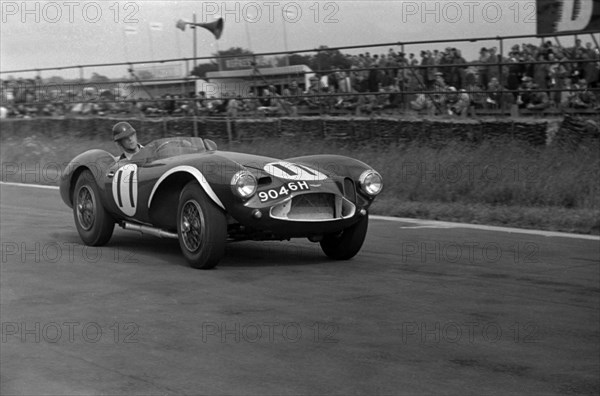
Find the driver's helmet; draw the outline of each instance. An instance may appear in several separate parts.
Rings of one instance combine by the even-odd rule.
[[[122,139],[130,136],[134,134],[136,134],[136,130],[127,122],[117,122],[119,123],[115,124],[112,130],[113,136],[113,140],[116,142]]]

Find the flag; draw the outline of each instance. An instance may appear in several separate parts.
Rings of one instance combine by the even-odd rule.
[[[151,22],[150,25],[150,29],[156,31],[162,31],[163,29],[163,23],[159,22]]]
[[[125,33],[128,34],[137,34],[138,32],[137,27],[135,26],[126,26],[124,29]]]

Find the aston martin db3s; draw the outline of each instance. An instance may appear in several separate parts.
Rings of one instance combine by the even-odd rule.
[[[316,155],[282,159],[218,150],[214,141],[193,137],[179,137],[154,140],[143,148],[129,160],[116,158],[104,150],[89,150],[74,158],[61,178],[60,192],[63,200],[73,210],[75,225],[84,244],[98,246],[107,243],[113,234],[114,225],[152,235],[178,239],[182,253],[193,268],[207,269],[216,266],[224,254],[226,241],[245,240],[285,240],[302,236],[318,243],[328,257],[341,260],[350,259],[358,253],[366,236],[368,224],[368,209],[383,187],[381,175],[365,163],[348,157],[333,155]]]

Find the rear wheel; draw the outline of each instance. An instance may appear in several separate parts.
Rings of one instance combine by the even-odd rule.
[[[102,204],[99,189],[92,174],[89,170],[85,170],[79,176],[76,183],[73,194],[73,211],[76,227],[81,239],[86,245],[95,246],[101,246],[107,243],[110,239],[113,233],[114,227],[114,221]]]
[[[187,184],[181,192],[177,214],[177,228],[181,250],[184,256],[193,268],[202,269],[209,269],[215,267],[224,255],[227,232],[227,224],[225,215],[221,209],[210,200],[199,184],[195,181]]]
[[[360,250],[365,239],[368,227],[368,215],[364,215],[357,223],[345,229],[341,233],[326,235],[320,243],[323,252],[329,257],[336,260],[348,260],[355,256]]]

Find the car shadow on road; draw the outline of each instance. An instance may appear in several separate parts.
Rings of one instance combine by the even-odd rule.
[[[285,266],[300,266],[324,264],[330,262],[323,253],[318,244],[283,241],[244,241],[242,242],[227,242],[225,248],[225,255],[217,267],[252,267]],[[143,235],[133,232],[117,232],[102,249],[111,249],[118,252],[119,256],[135,262],[143,261],[147,262],[149,258],[155,258],[159,260],[168,262],[173,265],[187,266],[187,262],[182,255],[178,241],[174,239],[164,239],[152,236]],[[62,235],[61,239],[80,245],[81,241],[75,233],[73,236]]]
[[[227,244],[225,256],[219,266],[236,267],[286,266],[302,266],[323,264],[329,261],[324,255],[318,245],[314,244],[307,245],[305,244],[301,245],[288,242],[270,241],[268,242],[232,242]]]

